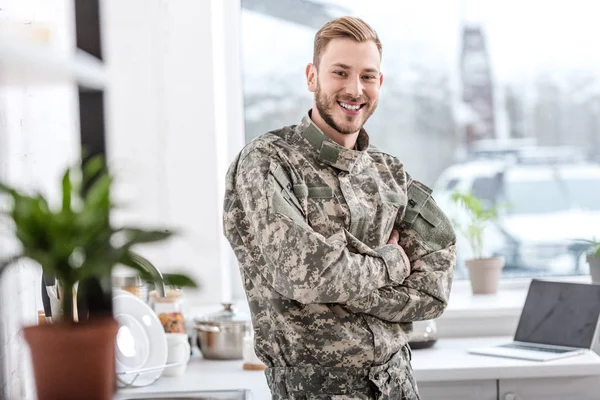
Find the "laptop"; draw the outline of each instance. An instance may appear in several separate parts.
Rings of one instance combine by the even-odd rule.
[[[488,347],[468,349],[468,353],[475,354],[522,359],[526,360],[547,361],[578,355],[593,350],[597,351],[598,343],[600,307],[600,285],[545,281],[533,279],[531,283],[513,341],[508,343]]]

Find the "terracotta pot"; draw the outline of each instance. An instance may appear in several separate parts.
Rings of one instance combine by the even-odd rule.
[[[505,261],[503,257],[471,259],[465,261],[469,271],[469,277],[471,284],[473,294],[493,294],[497,292],[498,284],[500,279],[501,271],[504,267]]]
[[[593,283],[600,283],[600,256],[588,255],[586,258],[589,264],[590,269],[590,273],[592,280]]]
[[[53,400],[57,399],[68,400],[75,399],[98,400],[111,400],[116,390],[115,365],[115,340],[119,325],[114,318],[107,318],[79,323],[70,324],[63,322],[24,328],[24,336],[31,350],[38,400]]]

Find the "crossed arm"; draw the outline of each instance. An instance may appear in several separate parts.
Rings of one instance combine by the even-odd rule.
[[[245,218],[231,218],[227,223],[239,225],[225,228],[242,232],[242,237],[249,241],[245,246],[252,249],[253,256],[261,267],[260,272],[265,280],[280,294],[301,303],[336,303],[343,304],[364,298],[378,289],[402,283],[408,274],[408,266],[404,265],[403,253],[396,245],[387,244],[375,249],[364,247],[359,253],[348,250],[361,245],[347,230],[327,238],[314,231],[304,220],[297,200],[287,186],[280,183],[275,177],[278,165],[272,161],[273,157],[262,149],[257,149],[238,162],[237,170],[245,172],[238,174],[235,184],[237,196],[241,207],[240,214]],[[232,215],[237,211],[230,209],[225,212]]]
[[[351,312],[368,314],[389,322],[408,322],[434,318],[440,315],[447,305],[453,274],[455,259],[455,236],[449,221],[421,185],[415,181],[408,182],[409,201],[414,196],[405,218],[398,218],[395,227],[398,233],[398,241],[394,240],[376,249],[371,249],[360,243],[348,232],[342,232],[327,238],[312,230],[303,220],[302,211],[292,192],[273,177],[275,165],[269,154],[262,154],[260,148],[239,161],[238,170],[251,172],[238,177],[236,184],[237,194],[248,223],[238,228],[248,231],[254,239],[253,247],[258,249],[256,257],[266,258],[262,275],[278,293],[302,303],[336,303],[344,305]],[[360,248],[359,252],[350,251],[349,247]]]
[[[449,220],[431,197],[428,188],[416,181],[411,181],[408,185],[409,208],[405,218],[398,218],[395,229],[389,242],[395,242],[395,233],[399,233],[398,245],[407,256],[410,267],[409,275],[402,283],[378,289],[361,298],[349,301],[346,306],[348,310],[357,313],[364,313],[389,322],[409,322],[436,318],[441,315],[448,303],[456,258],[456,236]]]

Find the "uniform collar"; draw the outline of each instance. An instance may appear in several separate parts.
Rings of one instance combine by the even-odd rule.
[[[317,152],[317,157],[322,161],[327,164],[344,171],[350,172],[361,164],[360,160],[366,157],[366,151],[369,146],[369,136],[362,127],[359,133],[355,149],[348,149],[337,144],[326,135],[315,125],[310,116],[310,110],[303,118],[301,122],[296,128],[296,132],[305,138]]]

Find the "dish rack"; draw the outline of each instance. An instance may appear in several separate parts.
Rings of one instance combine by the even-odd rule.
[[[144,374],[151,373],[163,370],[166,368],[173,367],[182,366],[188,363],[181,362],[179,363],[168,363],[160,366],[145,368],[137,369],[128,371],[118,372],[116,373],[117,383],[119,388],[125,388],[132,387],[138,378]],[[131,381],[127,381],[123,380],[123,378],[131,375],[135,375]],[[154,382],[148,382],[148,384],[142,386],[147,386]]]

